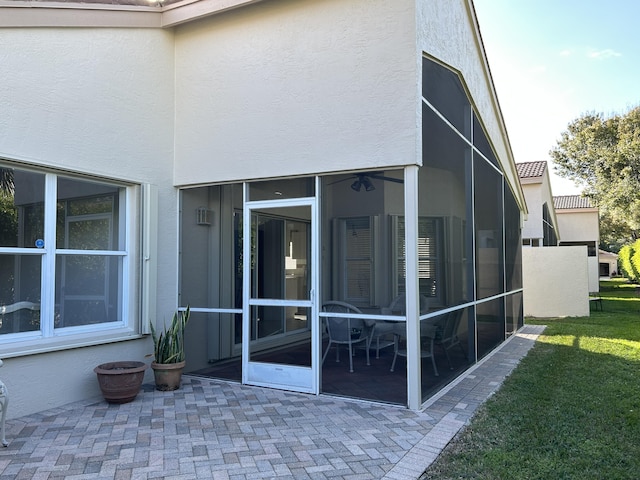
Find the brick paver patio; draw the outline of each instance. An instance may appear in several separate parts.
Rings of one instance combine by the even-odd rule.
[[[0,479],[223,479],[236,480],[274,478],[307,479],[417,479],[461,428],[468,422],[479,405],[498,389],[504,379],[527,353],[544,327],[527,325],[497,350],[434,397],[423,411],[416,412],[400,407],[293,393],[185,376],[182,388],[175,392],[159,392],[146,384],[134,402],[122,405],[109,405],[99,397],[6,422],[9,447],[0,450]]]

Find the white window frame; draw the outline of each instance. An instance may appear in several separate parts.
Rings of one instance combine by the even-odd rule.
[[[80,175],[43,171],[6,162],[1,165],[5,168],[11,168],[45,174],[44,207],[44,236],[46,240],[43,248],[6,247],[0,246],[0,254],[19,255],[35,255],[41,257],[40,329],[36,331],[2,334],[0,338],[0,357],[7,358],[108,343],[140,337],[142,333],[140,325],[140,309],[136,307],[140,296],[138,281],[131,281],[140,277],[137,242],[141,232],[146,237],[154,234],[147,229],[137,228],[136,222],[140,219],[142,186],[93,177],[87,178]],[[113,256],[120,257],[118,303],[120,307],[120,321],[58,328],[54,327],[55,312],[56,258],[70,255]],[[123,250],[81,250],[56,247],[56,227],[57,181],[59,177],[111,185],[120,189],[117,214],[113,220],[118,222],[119,242],[123,246]]]

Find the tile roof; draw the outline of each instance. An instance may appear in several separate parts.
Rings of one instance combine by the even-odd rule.
[[[519,178],[526,178],[541,177],[544,173],[547,165],[547,161],[537,161],[533,162],[516,163]]]
[[[569,195],[565,196],[553,196],[554,206],[556,210],[561,209],[568,209],[591,208],[595,208],[588,197],[584,197],[580,195]]]

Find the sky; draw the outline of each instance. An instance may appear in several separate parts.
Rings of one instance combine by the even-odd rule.
[[[621,114],[640,104],[640,0],[473,0],[490,68],[516,162],[548,160],[553,195],[579,194],[582,190],[570,181],[556,176],[549,153],[571,121],[586,113]]]

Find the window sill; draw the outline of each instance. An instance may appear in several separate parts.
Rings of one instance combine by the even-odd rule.
[[[74,349],[108,344],[113,343],[140,339],[146,336],[128,329],[122,329],[100,332],[85,333],[72,335],[58,336],[46,339],[40,338],[31,338],[27,340],[8,343],[2,345],[2,339],[0,338],[0,359],[20,357]]]

